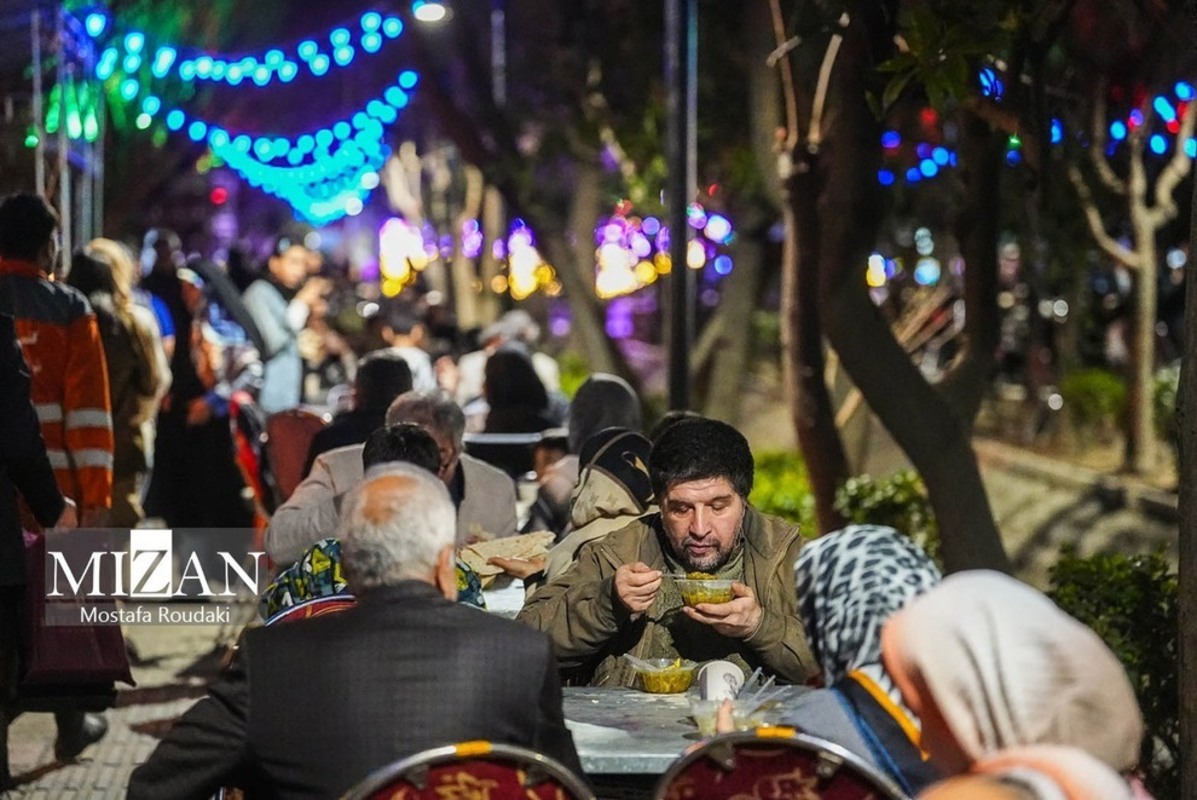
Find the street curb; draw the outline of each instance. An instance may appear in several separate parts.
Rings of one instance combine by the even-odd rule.
[[[1165,522],[1179,523],[1177,494],[1124,475],[1106,473],[1048,457],[992,439],[974,438],[973,447],[980,464],[999,467],[1016,474],[1063,488],[1082,491],[1089,490],[1098,496],[1107,509],[1130,508]]]

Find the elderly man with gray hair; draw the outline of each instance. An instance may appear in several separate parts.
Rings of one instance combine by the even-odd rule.
[[[345,612],[249,631],[234,670],[179,720],[146,762],[133,773],[128,798],[210,797],[220,786],[238,786],[250,796],[288,797],[338,797],[378,767],[431,747],[476,739],[526,746],[550,756],[582,774],[572,738],[564,723],[556,664],[547,638],[525,626],[453,602],[457,592],[454,571],[455,511],[444,484],[416,466],[395,464],[373,470],[346,498],[339,530],[345,574],[360,603]]]
[[[443,393],[413,391],[401,395],[388,407],[386,425],[408,422],[420,425],[434,438],[442,456],[438,475],[447,489],[456,509],[456,541],[459,546],[478,539],[506,537],[516,533],[516,499],[514,483],[507,474],[463,452],[464,416],[455,402]],[[334,536],[343,498],[363,477],[362,445],[350,445],[325,452],[316,458],[308,475],[291,496],[272,516],[266,535],[266,552],[277,565],[289,565],[301,556],[306,549],[321,539]]]

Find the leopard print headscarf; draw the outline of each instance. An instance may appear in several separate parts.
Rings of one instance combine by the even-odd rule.
[[[881,663],[880,632],[886,620],[913,598],[939,583],[942,576],[935,564],[918,545],[893,528],[869,525],[853,525],[814,540],[801,549],[795,567],[799,611],[811,647],[822,668],[824,684],[829,686],[841,680],[850,672]]]

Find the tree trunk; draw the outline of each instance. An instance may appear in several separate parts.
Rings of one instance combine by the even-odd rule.
[[[1149,223],[1136,220],[1135,228],[1137,251],[1141,257],[1139,268],[1133,271],[1135,296],[1129,352],[1129,374],[1127,404],[1125,468],[1129,471],[1141,475],[1150,474],[1156,466],[1153,395],[1156,308],[1157,300],[1155,227]],[[1134,215],[1139,218],[1144,215],[1145,209]]]
[[[1178,437],[1180,450],[1179,475],[1179,649],[1181,797],[1185,800],[1197,800],[1197,692],[1193,689],[1197,676],[1197,323],[1197,260],[1191,258],[1186,266],[1184,343],[1177,406]],[[1190,241],[1197,241],[1197,181],[1195,181],[1190,222]]]
[[[816,158],[802,159],[795,157],[794,171],[786,182],[786,241],[782,269],[782,323],[783,377],[796,434],[806,464],[820,530],[825,533],[843,527],[846,520],[834,507],[835,491],[850,475],[847,459],[835,420],[835,412],[824,376],[826,370],[819,303],[821,263],[838,255],[831,250],[837,245],[820,237],[822,223],[816,203],[821,191],[820,161]]]
[[[964,188],[964,206],[957,220],[956,229],[964,261],[965,341],[963,353],[938,387],[969,431],[978,412],[995,363],[995,353],[998,345],[1000,321],[997,306],[998,270],[998,227],[1001,173],[1003,164],[1004,137],[998,136],[986,121],[966,111],[961,122],[961,175]]]
[[[866,103],[875,61],[871,44],[887,40],[884,30],[869,31],[865,24],[874,10],[868,3],[850,3],[851,17],[832,76],[826,113],[826,137],[819,157],[826,175],[819,203],[820,234],[824,241],[820,259],[822,308],[826,333],[846,369],[868,403],[923,477],[940,530],[945,565],[949,572],[975,568],[1010,569],[971,446],[968,430],[949,403],[923,378],[871,300],[862,274],[875,236],[875,221],[880,218],[880,196],[875,174],[879,164],[880,125]]]

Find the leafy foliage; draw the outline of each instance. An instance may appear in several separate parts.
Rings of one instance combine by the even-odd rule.
[[[1119,554],[1078,557],[1072,547],[1066,547],[1051,573],[1050,596],[1061,608],[1095,630],[1120,659],[1128,674],[1146,721],[1146,733],[1142,748],[1142,762],[1148,787],[1158,800],[1179,798],[1178,580],[1163,553],[1130,556]]]
[[[1126,383],[1118,376],[1106,370],[1095,368],[1089,368],[1069,373],[1061,380],[1060,391],[1073,424],[1082,429],[1090,429],[1100,426],[1110,426],[1116,424],[1126,410]]]
[[[770,451],[755,454],[755,468],[754,487],[749,499],[757,509],[765,513],[775,515],[797,523],[805,535],[817,535],[818,527],[815,520],[814,497],[811,491],[804,461],[798,453],[793,451]]]
[[[560,374],[560,387],[563,394],[568,398],[572,400],[579,388],[592,373],[590,365],[584,356],[574,351],[564,351],[557,358]]]
[[[1176,411],[1180,374],[1180,361],[1162,367],[1156,371],[1153,381],[1153,393],[1154,415],[1157,436],[1164,440],[1175,441],[1178,434]]]
[[[885,478],[877,479],[866,474],[848,479],[836,493],[835,508],[852,522],[860,524],[886,525],[904,533],[917,543],[937,562],[941,564],[940,543],[937,524],[922,480],[914,471],[907,470],[897,472]]]

